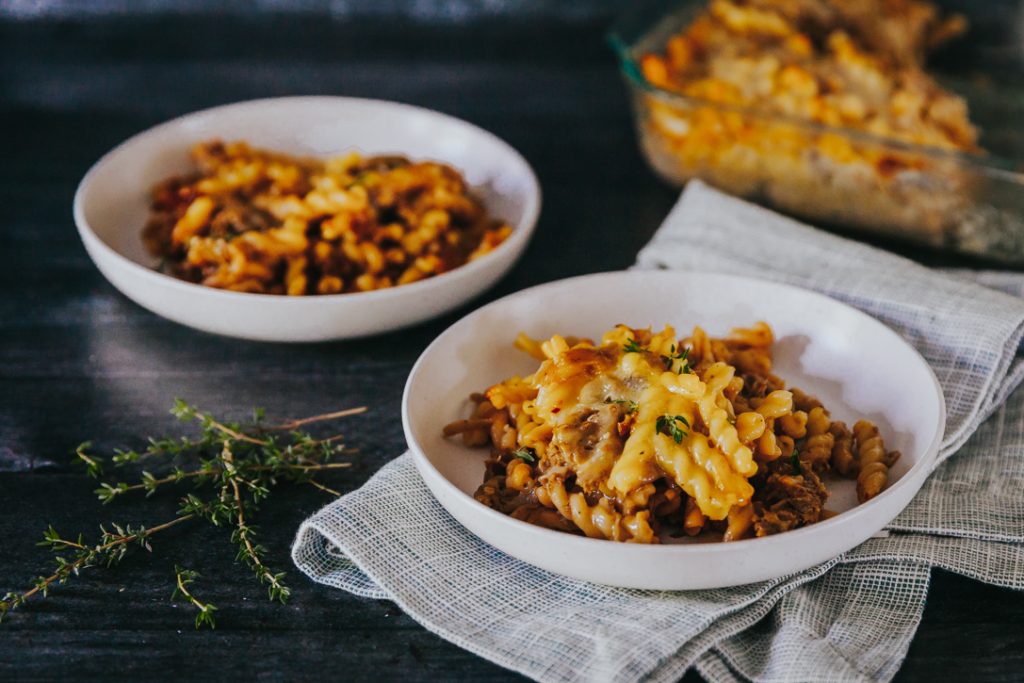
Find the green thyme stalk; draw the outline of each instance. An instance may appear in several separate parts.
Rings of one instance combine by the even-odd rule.
[[[217,611],[217,607],[210,603],[205,603],[196,598],[188,588],[200,575],[195,571],[184,569],[175,565],[176,585],[171,599],[184,598],[197,609],[195,624],[196,629],[206,626],[212,629],[216,627],[213,612]]]
[[[63,584],[86,569],[99,566],[114,567],[136,546],[151,551],[150,538],[186,522],[200,520],[230,530],[231,543],[237,546],[237,559],[248,567],[267,590],[269,599],[285,603],[290,595],[284,572],[274,572],[265,562],[266,548],[257,541],[257,528],[251,524],[261,504],[280,483],[306,484],[337,497],[340,493],[315,480],[316,473],[350,467],[350,462],[333,462],[332,458],[354,452],[343,445],[340,434],[318,439],[300,428],[309,424],[333,420],[365,412],[366,408],[355,408],[269,426],[264,423],[264,410],[256,409],[249,425],[220,421],[178,399],[170,411],[182,421],[199,424],[199,436],[151,439],[144,450],[117,450],[109,460],[115,469],[145,465],[135,480],[102,480],[95,492],[102,504],[109,504],[123,496],[142,492],[148,497],[162,490],[188,484],[194,489],[181,497],[177,516],[166,522],[149,527],[111,524],[109,530],[101,525],[98,541],[86,544],[81,534],[74,539],[64,538],[50,525],[39,544],[53,551],[55,567],[51,574],[38,577],[31,589],[8,593],[0,601],[0,620],[35,596],[47,597],[51,586]],[[196,572],[176,566],[174,598],[184,599],[197,610],[195,628],[216,626],[213,614],[218,607],[198,599],[189,587],[199,576]],[[103,479],[107,460],[90,452],[91,444],[86,441],[74,453],[90,477]]]

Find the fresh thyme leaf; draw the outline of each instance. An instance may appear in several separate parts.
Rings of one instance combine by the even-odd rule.
[[[531,448],[520,448],[513,452],[512,455],[514,457],[530,463],[534,463],[537,461],[536,452]]]
[[[667,371],[672,369],[676,361],[682,362],[678,370],[678,374],[688,374],[692,373],[688,360],[690,349],[688,348],[677,350],[676,344],[671,346],[671,355],[662,355],[661,359],[665,365]]]
[[[629,339],[627,343],[623,345],[623,349],[625,353],[638,353],[643,351],[643,347],[641,347],[635,339]]]
[[[678,415],[666,415],[658,416],[656,423],[656,431],[670,436],[679,445],[688,434],[690,424],[684,416]]]
[[[284,602],[291,596],[282,572],[275,572],[264,563],[267,549],[256,541],[257,530],[251,521],[273,489],[283,483],[307,484],[334,495],[341,495],[313,478],[322,472],[349,467],[350,462],[333,462],[338,455],[352,452],[344,447],[339,434],[321,439],[299,429],[303,426],[364,412],[365,408],[349,409],[266,427],[262,408],[254,411],[251,425],[223,422],[178,399],[170,412],[181,420],[198,424],[200,435],[149,439],[145,450],[116,450],[110,462],[118,469],[137,465],[145,459],[147,466],[128,481],[101,481],[95,493],[104,505],[131,493],[144,493],[147,497],[182,484],[190,484],[193,490],[182,497],[178,515],[169,521],[150,527],[113,523],[100,527],[98,539],[90,543],[81,536],[66,538],[50,525],[39,544],[53,552],[55,567],[48,576],[40,576],[29,590],[7,593],[0,600],[0,620],[37,594],[45,597],[53,586],[63,584],[86,568],[117,565],[134,546],[151,551],[150,537],[188,521],[202,520],[231,531],[231,542],[238,546],[237,556],[267,589],[269,599]],[[188,587],[199,575],[181,567],[176,568],[176,595],[185,599],[197,609],[196,627],[215,627],[215,605],[198,600]],[[104,459],[89,452],[92,445],[86,441],[75,450],[76,461],[83,463],[90,477],[102,478]]]
[[[103,473],[103,459],[96,456],[90,456],[85,452],[92,447],[92,443],[87,441],[80,444],[75,450],[75,454],[78,458],[86,467],[87,475],[93,478],[99,478]]]
[[[616,404],[625,408],[627,414],[638,412],[638,404],[636,401],[625,399],[611,399],[610,397],[605,399],[605,403],[612,404]]]

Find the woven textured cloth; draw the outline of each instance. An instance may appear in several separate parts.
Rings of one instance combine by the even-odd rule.
[[[639,258],[637,268],[673,268],[743,274],[812,288],[868,312],[897,331],[928,360],[942,385],[949,413],[939,466],[907,509],[888,528],[888,532],[821,566],[772,581],[726,589],[680,592],[626,590],[581,582],[534,568],[495,550],[466,531],[434,501],[407,453],[388,464],[361,488],[328,505],[302,524],[291,552],[296,565],[313,580],[363,596],[391,599],[429,630],[481,656],[540,681],[675,681],[691,666],[713,681],[890,680],[899,668],[922,615],[932,567],[938,566],[998,585],[1024,590],[1024,392],[1013,392],[1024,372],[1018,352],[1024,325],[1024,277],[995,273],[937,272],[876,249],[828,235],[693,182]]]

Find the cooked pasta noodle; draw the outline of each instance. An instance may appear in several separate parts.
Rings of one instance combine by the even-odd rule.
[[[821,405],[811,408],[808,414],[806,439],[801,456],[802,461],[806,462],[818,473],[830,470],[832,454],[836,439],[830,431],[832,423],[828,414]]]
[[[853,431],[857,446],[858,465],[857,482],[857,493],[859,502],[864,502],[879,494],[887,483],[889,466],[900,456],[899,452],[886,452],[882,438],[877,427],[872,422],[861,420],[854,425]]]
[[[681,342],[670,325],[658,332],[618,325],[597,341],[558,335],[539,341],[520,332],[513,345],[541,362],[533,375],[511,377],[471,397],[475,405],[470,417],[445,426],[445,436],[460,435],[467,446],[492,446],[485,477],[475,496],[482,503],[530,523],[596,538],[653,544],[668,535],[712,535],[727,541],[777,533],[822,520],[828,491],[820,477],[831,470],[856,480],[861,501],[878,494],[887,484],[888,468],[899,454],[886,452],[876,426],[861,419],[852,431],[831,417],[817,399],[790,387],[771,372],[772,329],[764,322],[714,339],[698,326]]]

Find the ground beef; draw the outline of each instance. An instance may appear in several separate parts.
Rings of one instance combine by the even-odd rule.
[[[756,485],[754,529],[757,537],[779,533],[818,522],[822,517],[822,509],[829,493],[820,478],[809,468],[797,466],[788,459],[779,459],[767,465],[763,482]]]

